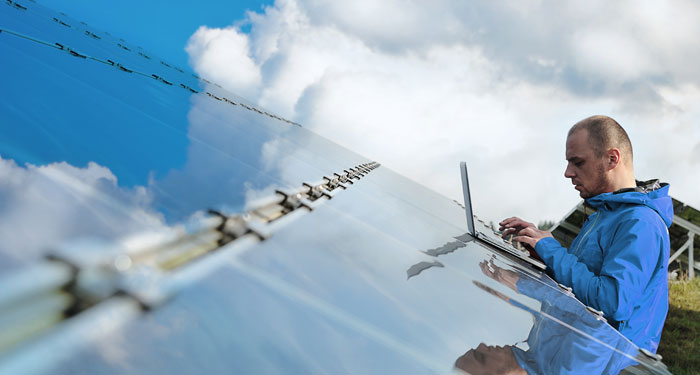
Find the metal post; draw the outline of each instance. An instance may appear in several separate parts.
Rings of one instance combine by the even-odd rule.
[[[695,267],[694,256],[694,247],[693,243],[694,237],[694,233],[691,231],[689,231],[689,251],[688,262],[689,264],[688,277],[691,281],[694,277],[694,271]]]

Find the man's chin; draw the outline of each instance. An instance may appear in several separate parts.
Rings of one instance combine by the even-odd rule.
[[[579,196],[583,199],[587,199],[591,197],[592,197],[592,195],[585,191],[579,186],[576,186],[575,189],[579,192]]]

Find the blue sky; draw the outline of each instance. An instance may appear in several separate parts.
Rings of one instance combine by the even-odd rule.
[[[263,6],[273,1],[235,0],[210,0],[199,2],[180,0],[149,0],[145,1],[125,0],[116,1],[98,0],[37,0],[38,3],[57,11],[66,13],[70,17],[87,23],[101,30],[139,45],[164,59],[182,67],[188,66],[188,56],[184,49],[188,39],[200,26],[217,27],[225,27],[244,19],[247,10],[260,12]],[[246,26],[242,25],[242,30],[247,30]]]

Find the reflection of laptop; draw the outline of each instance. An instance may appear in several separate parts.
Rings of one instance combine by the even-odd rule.
[[[475,222],[475,218],[473,214],[466,162],[461,161],[460,164],[462,183],[464,198],[464,204],[466,215],[468,232],[475,238],[486,242],[507,253],[515,256],[527,262],[536,268],[542,270],[546,270],[546,265],[540,261],[530,257],[527,251],[519,250],[512,246],[511,244],[500,238],[494,233],[491,235],[476,230]]]

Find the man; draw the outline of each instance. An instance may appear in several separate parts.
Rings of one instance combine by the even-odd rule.
[[[640,347],[656,352],[668,309],[668,293],[667,266],[670,249],[668,232],[673,216],[672,202],[668,194],[669,184],[659,184],[658,180],[639,182],[634,179],[632,146],[624,129],[612,118],[604,116],[593,116],[580,121],[570,129],[566,143],[566,159],[568,163],[564,176],[570,179],[582,198],[598,211],[588,218],[569,249],[562,247],[549,232],[538,230],[533,224],[516,217],[503,220],[500,224],[504,237],[513,234],[514,240],[530,246],[549,268],[549,272],[559,283],[572,287],[575,296],[585,304],[603,312],[607,320],[624,335]]]

